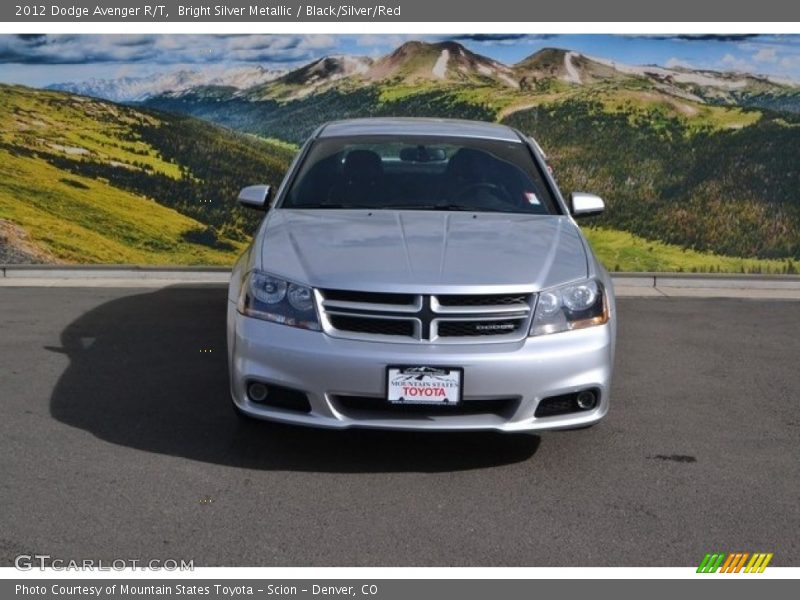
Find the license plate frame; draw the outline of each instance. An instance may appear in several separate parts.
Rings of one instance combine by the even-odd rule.
[[[457,406],[462,402],[464,382],[464,371],[463,367],[415,365],[388,365],[386,369],[386,398],[389,404],[395,405]],[[419,393],[408,393],[409,389],[421,390]]]

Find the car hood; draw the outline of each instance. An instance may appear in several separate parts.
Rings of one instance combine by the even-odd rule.
[[[313,287],[370,291],[426,291],[439,294],[444,290],[479,293],[495,289],[524,291],[541,289],[587,277],[587,255],[579,230],[568,217],[515,214],[429,211],[274,209],[265,222],[256,243],[261,245],[262,268],[266,271]]]

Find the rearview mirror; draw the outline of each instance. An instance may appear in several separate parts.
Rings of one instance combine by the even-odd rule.
[[[573,192],[571,195],[571,212],[574,217],[579,217],[596,215],[602,213],[605,207],[604,201],[598,196],[591,194],[580,192]]]
[[[271,186],[262,184],[245,187],[239,192],[238,201],[241,205],[258,210],[267,210],[271,196]]]
[[[439,147],[432,147],[420,145],[413,147],[405,147],[400,150],[400,157],[401,161],[408,162],[441,162],[446,160],[446,154],[444,149]]]

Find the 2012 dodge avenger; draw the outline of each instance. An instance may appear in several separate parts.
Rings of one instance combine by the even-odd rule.
[[[611,279],[595,257],[574,219],[604,210],[601,198],[576,192],[563,199],[535,140],[503,125],[465,121],[424,119],[360,119],[330,123],[320,127],[302,147],[276,194],[266,185],[247,186],[238,196],[243,205],[267,211],[250,245],[236,263],[229,286],[227,330],[231,393],[235,409],[244,416],[312,426],[409,429],[529,431],[583,427],[596,423],[608,412],[615,345],[616,314]]]

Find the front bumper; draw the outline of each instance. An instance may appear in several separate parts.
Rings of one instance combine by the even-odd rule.
[[[334,428],[356,427],[417,430],[492,430],[510,432],[549,430],[587,426],[599,421],[608,411],[614,352],[613,320],[602,326],[530,338],[515,343],[454,345],[381,343],[336,339],[319,332],[307,331],[247,317],[238,313],[234,303],[228,302],[228,343],[232,400],[242,412],[253,417],[303,425]],[[378,399],[386,395],[386,365],[459,366],[464,368],[463,402],[477,400],[512,399],[510,410],[502,414],[391,414],[380,411],[352,411],[338,400],[344,397],[370,397]],[[305,413],[270,407],[249,401],[245,387],[252,380],[301,391],[307,394],[312,409]],[[601,402],[594,409],[564,415],[536,418],[534,414],[540,399],[574,392],[588,388],[598,388]]]

